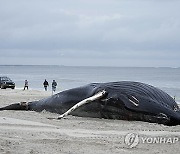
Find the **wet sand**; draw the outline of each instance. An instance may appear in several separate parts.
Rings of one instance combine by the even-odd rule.
[[[85,153],[92,154],[96,153],[100,154],[129,153],[137,154],[144,153],[180,153],[180,126],[174,126],[170,127],[162,125],[144,122],[136,121],[110,120],[104,119],[88,118],[69,116],[64,119],[58,120],[49,120],[48,118],[58,117],[58,114],[51,113],[44,111],[40,113],[32,111],[0,111],[0,154],[50,154],[48,153],[56,154],[78,154]],[[24,91],[22,90],[0,89],[0,107],[13,103],[24,101],[38,100],[50,96],[52,92],[47,92],[32,90]]]

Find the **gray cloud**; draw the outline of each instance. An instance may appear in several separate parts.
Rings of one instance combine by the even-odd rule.
[[[180,2],[176,0],[169,1],[157,0],[97,0],[99,1],[71,0],[67,1],[63,0],[34,0],[30,1],[20,0],[15,1],[11,0],[7,1],[1,1],[0,4],[0,64],[24,64],[24,60],[29,64],[44,64],[45,60],[47,64],[72,65],[88,65],[137,66],[167,66],[180,67],[178,60],[180,57],[179,51],[180,37],[180,16],[179,12]]]

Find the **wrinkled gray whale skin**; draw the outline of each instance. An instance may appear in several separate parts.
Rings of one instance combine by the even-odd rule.
[[[138,82],[128,81],[119,81],[121,82],[97,83],[92,83],[85,86],[80,87],[64,91],[47,98],[37,101],[28,102],[27,104],[22,103],[18,103],[14,104],[4,107],[0,108],[0,110],[30,110],[40,112],[44,110],[55,113],[63,114],[65,112],[70,108],[79,102],[91,96],[92,96],[100,91],[105,90],[107,94],[102,98],[80,107],[71,113],[71,115],[85,117],[90,117],[111,119],[128,120],[132,120],[149,122],[162,124],[167,125],[180,125],[180,110],[177,104],[173,98],[166,93],[161,90],[150,85]]]

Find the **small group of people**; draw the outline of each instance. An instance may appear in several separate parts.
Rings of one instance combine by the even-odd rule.
[[[57,83],[54,79],[52,82],[52,92],[55,92],[56,91]],[[48,81],[47,82],[46,78],[43,84],[45,89],[46,92],[49,85]],[[24,86],[24,90],[27,89],[28,91],[28,80],[25,80]]]
[[[55,80],[53,80],[52,85],[52,92],[55,92],[56,91],[57,83]],[[48,81],[47,82],[46,78],[43,84],[45,89],[46,92],[47,90],[47,88],[49,85]]]

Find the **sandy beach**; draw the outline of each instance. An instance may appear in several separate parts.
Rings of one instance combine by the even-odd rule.
[[[85,153],[92,154],[96,153],[98,154],[131,153],[135,154],[144,153],[180,153],[180,126],[172,126],[170,127],[162,125],[144,122],[136,121],[110,120],[105,119],[87,118],[68,116],[66,118],[59,120],[48,120],[59,115],[44,111],[40,113],[32,111],[0,111],[0,154],[50,154],[48,153],[56,154],[76,154]],[[38,100],[50,96],[50,92],[31,90],[25,91],[18,89],[14,90],[8,89],[0,89],[0,107],[13,103],[24,101]]]

